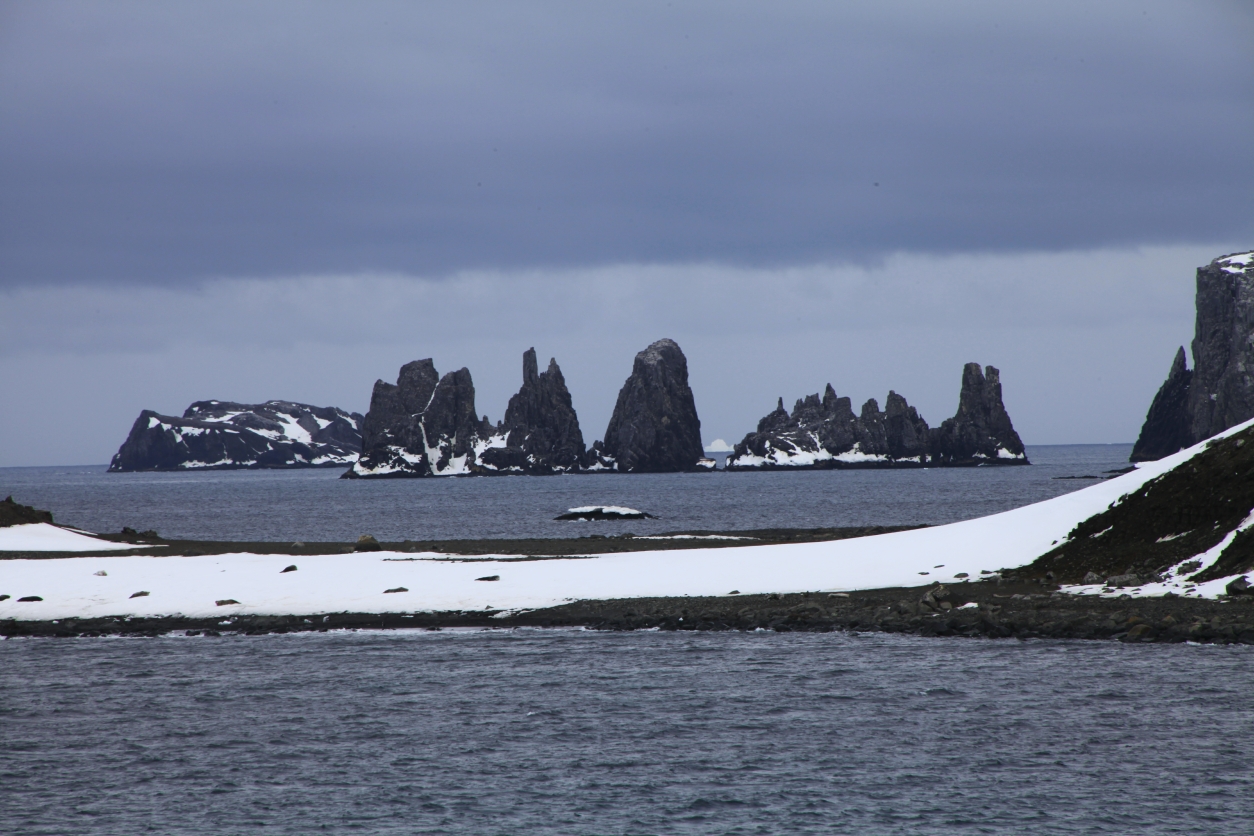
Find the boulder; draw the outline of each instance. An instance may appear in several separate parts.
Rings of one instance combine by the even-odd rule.
[[[259,404],[244,404],[212,400],[195,402],[179,417],[162,415],[152,410],[143,410],[109,466],[110,472],[342,466],[355,460],[361,450],[363,416],[339,409],[275,400]]]
[[[588,470],[602,469],[623,472],[681,472],[696,470],[699,461],[705,458],[701,442],[700,423],[689,384],[686,359],[681,349],[672,339],[661,339],[636,355],[631,373],[621,389],[603,441],[596,443],[586,459]]]

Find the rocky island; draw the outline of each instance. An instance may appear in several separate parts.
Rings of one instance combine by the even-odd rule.
[[[402,366],[396,385],[377,380],[363,424],[362,453],[343,478],[393,478],[467,475],[592,473],[601,472],[672,472],[713,468],[714,462],[704,457],[694,399],[688,384],[686,359],[676,342],[663,338],[638,354],[631,374],[621,390],[604,439],[587,451],[569,390],[555,358],[540,372],[534,347],[523,353],[523,386],[509,401],[504,420],[495,424],[476,414],[474,384],[467,368],[439,376],[430,358]]]
[[[1003,405],[999,370],[970,362],[964,366],[958,412],[933,429],[903,397],[890,390],[883,412],[875,399],[869,399],[855,415],[849,397],[838,397],[829,383],[821,399],[818,393],[797,401],[791,414],[784,407],[781,397],[775,410],[760,421],[756,430],[737,444],[725,467],[729,470],[922,467],[935,466],[1029,465],[1025,449]]]
[[[315,467],[341,467],[355,460],[361,449],[361,415],[332,407],[318,407],[276,399],[256,405],[211,400],[194,402],[180,417],[162,415],[150,410],[143,410],[109,466],[109,472]]]
[[[1167,378],[1152,402],[1130,460],[1136,462],[1160,459],[1254,417],[1254,311],[1254,251],[1218,257],[1209,264],[1197,269],[1195,334],[1191,347],[1196,369],[1188,369],[1183,346],[1177,350]]]

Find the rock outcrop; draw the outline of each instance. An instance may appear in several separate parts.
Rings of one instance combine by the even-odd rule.
[[[193,403],[180,417],[162,415],[150,410],[143,410],[110,465],[109,472],[342,466],[355,460],[361,449],[362,416],[332,407],[322,407],[277,400],[255,405],[210,400]]]
[[[1004,407],[998,369],[988,365],[982,372],[978,363],[967,363],[964,368],[958,412],[931,432],[930,455],[932,463],[951,466],[989,463],[1028,464],[1024,447]]]
[[[509,402],[504,421],[493,426],[486,417],[476,416],[475,392],[470,372],[464,368],[440,377],[431,359],[416,361],[403,366],[396,385],[377,380],[363,427],[363,453],[344,475],[348,478],[401,477],[507,474],[548,474],[578,471],[585,454],[583,438],[569,392],[555,359],[543,373],[539,372],[534,349],[529,349],[523,356],[523,385]]]
[[[672,339],[660,339],[636,355],[631,373],[620,392],[603,441],[595,443],[588,457],[588,469],[643,473],[679,472],[713,468],[713,461],[705,458],[701,442],[700,423],[689,384],[686,359],[681,349]]]
[[[53,523],[53,517],[50,512],[17,503],[11,495],[0,502],[0,527],[38,523]]]
[[[1254,417],[1254,251],[1219,257],[1197,270],[1195,335],[1191,347],[1196,368],[1189,372],[1181,349],[1177,353],[1167,380],[1153,401],[1130,460],[1135,461],[1159,459]]]
[[[998,370],[990,366],[983,370],[975,363],[965,366],[958,413],[934,430],[897,392],[890,391],[882,413],[875,398],[867,401],[856,416],[849,397],[838,397],[829,383],[823,395],[813,394],[797,401],[791,414],[785,410],[781,398],[775,410],[760,421],[756,431],[747,435],[735,448],[726,465],[731,470],[762,469],[954,466],[985,464],[1028,464],[1024,448],[1003,406]]]
[[[492,442],[495,431],[486,418],[478,419],[475,409],[475,393],[470,371],[465,368],[439,376],[431,358],[407,363],[401,368],[396,385],[378,379],[374,385],[369,409],[363,422],[361,457],[344,474],[344,478],[383,477],[416,477],[470,474],[479,454]]]
[[[539,372],[535,349],[531,348],[523,354],[523,387],[510,399],[500,428],[504,436],[504,446],[488,447],[479,458],[483,467],[501,472],[546,473],[572,472],[578,470],[586,453],[583,437],[569,391],[557,362],[552,357],[546,371]]]
[[[1187,366],[1184,348],[1179,347],[1166,380],[1154,398],[1139,436],[1134,446],[1130,460],[1135,462],[1159,459],[1192,445],[1192,434],[1189,420],[1188,399],[1193,373]]]

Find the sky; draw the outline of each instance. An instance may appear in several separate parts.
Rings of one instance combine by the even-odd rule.
[[[178,415],[195,399],[286,399],[365,412],[375,379],[393,380],[404,362],[432,356],[439,370],[471,369],[481,411],[496,421],[521,382],[521,355],[529,346],[562,364],[587,442],[600,438],[635,353],[662,336],[684,348],[705,439],[739,440],[782,396],[787,404],[830,383],[856,404],[897,390],[934,426],[956,410],[962,364],[973,361],[1001,368],[1006,405],[1025,444],[1132,442],[1176,349],[1192,339],[1194,270],[1220,255],[1254,248],[1254,7],[1242,2],[687,3],[85,3],[8,1],[0,4],[0,467],[106,463],[142,408]]]

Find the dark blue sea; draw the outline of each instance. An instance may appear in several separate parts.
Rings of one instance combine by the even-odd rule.
[[[58,522],[100,532],[116,532],[127,526],[173,538],[267,541],[356,540],[360,534],[372,534],[381,540],[581,536],[587,532],[647,534],[678,530],[729,530],[945,523],[999,512],[1088,486],[1094,481],[1056,477],[1098,476],[1126,466],[1132,445],[1029,446],[1030,466],[931,469],[621,475],[523,476],[387,480],[340,480],[340,470],[217,471],[194,473],[107,473],[103,467],[0,468],[0,497],[10,494],[21,503],[52,510]],[[556,522],[553,518],[571,507],[600,504],[632,507],[653,514],[658,519],[619,523]]]
[[[309,834],[1246,834],[1254,829],[1254,648],[787,633],[596,633],[571,630],[355,632],[258,636],[0,640],[0,834]],[[1093,484],[1060,476],[1102,475],[1125,464],[1128,445],[1029,448],[1034,466],[953,470],[343,481],[332,471],[105,474],[102,467],[0,469],[0,491],[87,529],[156,528],[167,536],[260,540],[478,537],[946,522],[1000,511]],[[554,522],[557,512],[582,504],[622,504],[655,513],[659,520],[612,524]]]
[[[522,631],[372,632],[210,638],[14,639],[0,642],[0,831],[9,834],[474,834],[1214,834],[1254,834],[1254,648],[1243,647],[920,638],[833,634]]]

